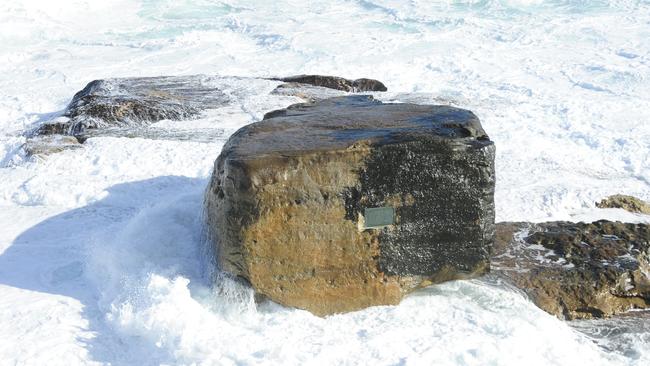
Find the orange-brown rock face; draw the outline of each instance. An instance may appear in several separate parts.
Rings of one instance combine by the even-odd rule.
[[[489,270],[489,252],[494,233],[493,192],[494,184],[493,161],[494,148],[472,112],[446,107],[378,103],[367,96],[336,98],[312,104],[298,105],[270,114],[268,119],[243,128],[233,135],[216,161],[212,179],[206,194],[206,208],[209,231],[222,269],[246,280],[260,293],[279,303],[308,310],[318,315],[350,311],[374,305],[397,304],[405,294],[418,287],[445,280],[475,276]]]

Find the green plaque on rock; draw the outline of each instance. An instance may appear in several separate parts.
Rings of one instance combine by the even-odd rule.
[[[376,208],[366,208],[364,214],[365,228],[376,228],[394,224],[394,208],[390,207],[380,207]]]

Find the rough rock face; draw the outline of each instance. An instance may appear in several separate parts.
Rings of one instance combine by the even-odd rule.
[[[350,92],[387,91],[386,86],[378,80],[362,78],[361,79],[351,80],[334,76],[312,75],[299,75],[281,78],[274,78],[273,80],[283,81],[289,83],[296,83],[305,84]]]
[[[446,280],[473,277],[489,270],[489,253],[494,237],[494,147],[474,114],[465,110],[443,106],[380,103],[367,96],[348,96],[307,104],[300,104],[268,114],[265,120],[242,128],[231,137],[216,162],[205,200],[208,226],[221,268],[249,282],[258,292],[279,303],[305,309],[319,315],[350,311],[374,305],[398,303],[405,294],[418,287]]]
[[[630,212],[637,213],[650,214],[650,203],[644,201],[638,198],[632,196],[626,195],[622,195],[619,194],[610,196],[595,205],[599,208],[620,208]]]
[[[510,283],[526,292],[535,304],[544,310],[559,317],[568,319],[605,317],[635,308],[650,308],[650,226],[643,224],[635,224],[605,221],[590,223],[549,222],[540,224],[522,223],[497,223],[497,232],[492,261],[493,272],[503,277]]]

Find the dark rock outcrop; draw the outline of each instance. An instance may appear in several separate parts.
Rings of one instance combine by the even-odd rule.
[[[534,303],[547,312],[566,319],[605,317],[632,309],[650,307],[650,225],[604,221],[590,223],[549,222],[536,224],[526,223],[497,223],[497,232],[492,261],[492,271],[528,294]]]
[[[83,138],[84,132],[93,129],[117,127],[127,125],[145,125],[165,119],[176,120],[195,118],[206,110],[222,107],[233,102],[227,94],[216,86],[217,82],[223,78],[201,75],[175,76],[107,79],[92,81],[82,90],[75,94],[62,117],[42,125],[37,131],[36,135],[62,134],[73,135]],[[287,81],[280,89],[284,88],[287,95],[305,96],[306,101],[313,100],[312,96],[317,95],[319,99],[340,95],[334,91],[354,91],[387,90],[380,81],[368,79],[349,80],[331,76],[304,75],[271,80]],[[275,94],[284,94],[280,91]]]
[[[443,106],[380,103],[367,96],[348,96],[307,104],[300,104],[268,114],[265,120],[243,127],[231,137],[216,162],[205,200],[208,227],[221,268],[249,282],[258,293],[282,304],[306,309],[319,315],[350,311],[374,305],[398,303],[405,294],[418,287],[447,280],[477,276],[489,270],[489,253],[494,237],[494,148],[475,115],[466,110]]]
[[[273,80],[283,81],[289,83],[296,83],[305,84],[349,92],[362,92],[377,91],[382,92],[387,91],[386,85],[377,80],[364,78],[353,80],[343,78],[334,76],[314,75],[298,75],[294,76],[279,78],[273,78]]]
[[[67,117],[67,121],[56,120],[50,123],[46,123],[38,129],[37,134],[41,135],[54,133],[81,136],[86,130],[129,125],[144,125],[165,119],[178,120],[196,117],[203,111],[226,105],[229,101],[228,96],[212,85],[213,78],[205,76],[185,76],[181,77],[150,77],[96,80],[91,82],[74,96],[64,113],[63,117]]]
[[[31,143],[31,139],[38,140],[38,136],[59,135],[75,136],[81,144],[88,138],[99,136],[132,137],[163,139],[190,139],[194,141],[211,141],[215,138],[220,138],[224,131],[217,128],[205,129],[201,131],[191,131],[181,128],[153,128],[150,124],[163,120],[187,120],[201,117],[205,111],[226,106],[241,105],[244,110],[246,97],[251,91],[240,96],[242,85],[250,84],[271,83],[269,79],[196,75],[189,76],[173,76],[105,79],[92,81],[82,90],[75,94],[63,114],[42,124],[28,134],[28,147],[38,143]],[[285,77],[284,79],[297,81],[280,84],[271,94],[297,97],[309,102],[347,94],[347,91],[386,90],[381,82],[369,79],[348,80],[343,78],[324,76]],[[52,145],[51,153],[61,150]]]
[[[635,213],[650,214],[650,203],[644,201],[638,198],[631,196],[618,194],[610,196],[595,205],[599,208],[618,208],[623,209],[627,211]]]

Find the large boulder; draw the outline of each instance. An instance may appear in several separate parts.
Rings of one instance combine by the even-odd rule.
[[[591,223],[551,222],[541,223],[497,223],[497,232],[492,261],[493,272],[529,295],[532,301],[542,309],[561,318],[568,319],[606,317],[633,309],[650,308],[650,226],[644,224],[599,221]]]
[[[471,111],[443,106],[400,104],[383,104],[367,96],[348,96],[294,106],[268,114],[263,121],[243,127],[230,138],[217,160],[205,198],[206,213],[209,235],[216,248],[218,263],[222,269],[250,283],[257,292],[279,303],[305,309],[319,315],[350,311],[374,305],[398,303],[404,295],[416,288],[441,281],[474,277],[489,270],[490,249],[494,239],[494,146]]]

